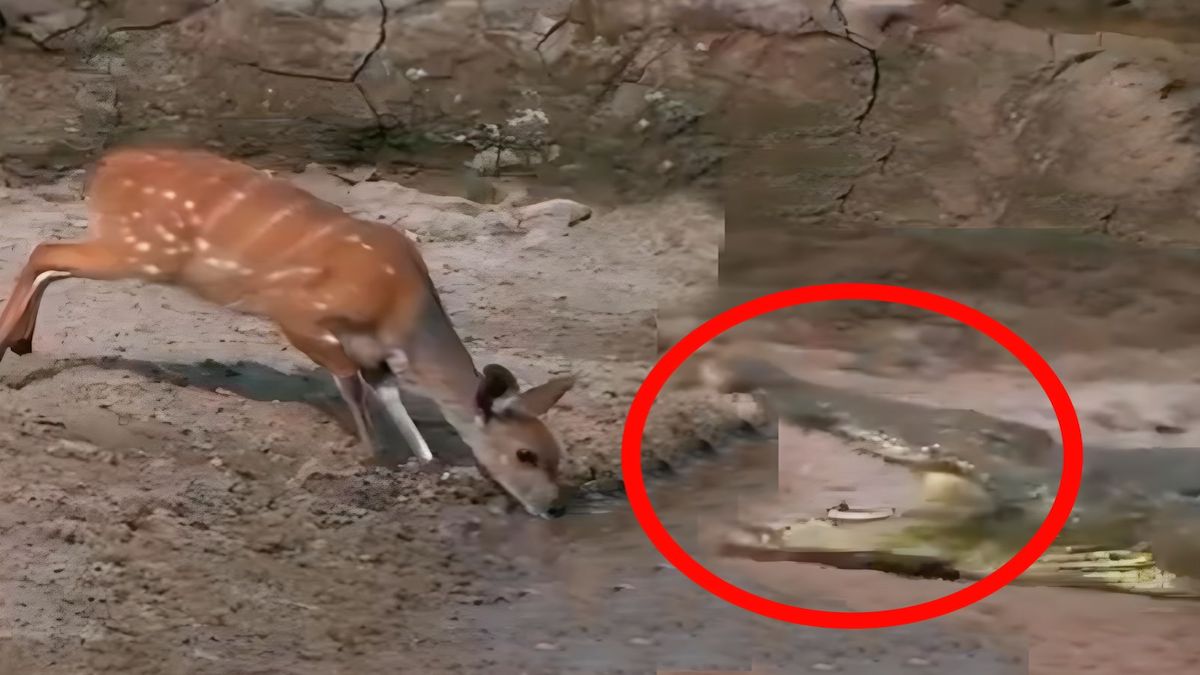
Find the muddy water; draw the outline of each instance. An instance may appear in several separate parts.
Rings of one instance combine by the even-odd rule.
[[[814,629],[765,619],[737,608],[699,588],[666,561],[650,544],[622,498],[602,496],[579,500],[566,518],[551,522],[507,518],[481,524],[478,536],[482,555],[513,561],[518,572],[503,581],[522,588],[515,601],[485,606],[450,621],[456,630],[481,642],[480,649],[498,662],[527,660],[530,673],[646,673],[661,669],[749,670],[752,666],[782,673],[833,671],[884,675],[919,666],[923,672],[969,674],[1028,672],[1020,645],[1005,645],[937,623],[866,634]],[[743,563],[717,559],[706,545],[706,533],[730,518],[772,501],[780,493],[779,458],[775,442],[743,439],[671,476],[650,479],[650,494],[657,513],[676,540],[698,560],[732,583],[782,602],[832,610],[847,609],[835,587],[822,592],[768,590]]]
[[[653,672],[653,668],[741,670],[774,666],[774,672],[892,672],[1015,673],[1131,672],[1133,654],[1152,647],[1165,671],[1196,662],[1197,650],[1178,638],[1194,625],[1200,605],[1094,592],[1044,588],[1010,588],[974,607],[939,620],[897,629],[857,633],[811,629],[759,618],[707,593],[666,562],[649,543],[621,498],[597,496],[580,499],[567,519],[551,522],[509,518],[480,523],[477,535],[482,554],[514,562],[517,570],[499,581],[523,588],[519,599],[455,618],[456,626],[501,660],[517,660],[537,649],[530,672]],[[722,558],[713,553],[712,536],[733,518],[756,521],[816,515],[842,500],[859,507],[911,505],[917,486],[907,470],[856,454],[834,437],[784,424],[777,441],[741,439],[671,475],[651,478],[651,500],[673,538],[701,563],[736,586],[788,604],[836,611],[889,609],[942,597],[961,588],[963,582],[906,579],[869,571],[850,571],[786,562],[756,562]],[[875,423],[915,433],[931,432],[936,418],[957,415],[951,430],[964,437],[996,426],[1000,419],[977,413],[965,416],[950,410],[957,384],[947,381],[922,386],[936,414],[913,414],[910,404],[895,401],[854,408]],[[1150,465],[1183,467],[1188,453],[1147,451],[1140,456],[1092,447],[1097,466],[1133,464],[1119,473],[1132,481],[1144,472],[1148,486],[1168,486]],[[993,376],[989,391],[995,396],[1009,385],[1005,376]],[[1046,403],[1026,394],[1019,406],[1031,410]],[[989,408],[1005,408],[997,398]]]

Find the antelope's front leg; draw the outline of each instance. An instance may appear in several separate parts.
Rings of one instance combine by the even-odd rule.
[[[434,458],[432,451],[404,406],[398,381],[394,375],[388,375],[376,386],[376,393],[390,416],[397,426],[411,450],[421,462],[431,462]]]
[[[343,400],[350,409],[361,444],[370,448],[374,454],[378,455],[380,450],[376,445],[373,429],[368,412],[366,399],[368,388],[356,371],[353,375],[340,375],[334,374],[333,378]]]
[[[343,399],[352,413],[362,447],[367,450],[367,454],[377,458],[382,457],[383,453],[375,438],[367,404],[368,385],[362,380],[359,367],[345,352],[336,336],[327,330],[315,325],[281,325],[280,329],[284,336],[294,347],[331,374]]]
[[[401,378],[407,366],[407,362],[401,351],[390,354],[381,367],[359,371],[366,390],[383,409],[401,434],[410,453],[421,462],[428,464],[435,459],[429,444],[423,436],[404,405],[401,390]]]

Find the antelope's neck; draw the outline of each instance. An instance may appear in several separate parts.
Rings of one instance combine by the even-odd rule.
[[[446,419],[472,448],[476,446],[477,430],[475,422],[476,395],[479,375],[472,358],[452,324],[435,290],[430,286],[423,308],[409,336],[405,350],[411,375],[420,389],[438,405]]]

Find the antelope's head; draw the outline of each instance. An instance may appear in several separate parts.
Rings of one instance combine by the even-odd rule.
[[[523,391],[510,371],[498,365],[492,364],[483,367],[476,396],[476,422],[483,440],[474,452],[482,473],[496,483],[531,514],[545,518],[554,518],[564,514],[563,494],[558,478],[561,449],[557,439],[541,418],[576,383],[573,377],[560,377]]]

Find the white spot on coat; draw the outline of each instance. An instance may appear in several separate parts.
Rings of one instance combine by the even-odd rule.
[[[210,244],[207,240],[200,238],[196,238],[195,242],[197,249],[202,252],[206,251],[210,248]]]
[[[140,252],[146,252],[150,250],[151,246],[148,242],[142,241],[136,244],[134,248]]]
[[[176,197],[176,192],[169,190],[162,192],[163,197],[168,200],[174,200]]]
[[[302,276],[313,275],[321,271],[315,267],[298,267],[296,268],[289,268],[272,272],[265,277],[266,281],[271,282],[279,281],[291,276]]]
[[[161,269],[154,265],[147,265],[142,268],[145,273],[152,275],[156,275],[161,273]]]

